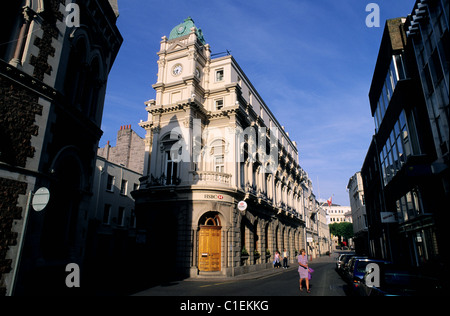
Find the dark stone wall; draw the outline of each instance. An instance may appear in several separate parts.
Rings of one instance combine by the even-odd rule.
[[[24,183],[17,181],[0,178],[0,280],[4,273],[9,273],[12,269],[11,265],[12,261],[11,259],[6,259],[6,255],[9,247],[17,244],[17,233],[12,231],[13,220],[21,219],[22,208],[16,206],[20,194],[25,194],[27,185]],[[6,293],[6,288],[0,286],[0,296],[4,296]]]
[[[80,205],[87,205],[92,196],[91,187],[97,147],[102,133],[98,122],[82,111],[59,89],[67,76],[68,58],[73,47],[68,36],[61,37],[57,27],[58,23],[64,23],[64,10],[65,0],[44,0],[44,12],[39,13],[39,23],[43,33],[28,32],[29,39],[26,43],[39,49],[33,49],[31,55],[20,60],[29,60],[32,67],[32,74],[29,67],[18,68],[8,63],[10,56],[5,56],[7,52],[6,48],[0,49],[0,296],[5,295],[7,291],[5,281],[6,275],[13,272],[13,260],[6,258],[9,249],[18,243],[18,233],[13,231],[14,221],[21,219],[24,206],[23,199],[18,197],[36,189],[28,186],[28,182],[37,185],[43,182],[52,191],[61,193],[58,199],[54,199],[47,207],[44,219],[30,216],[27,235],[23,249],[34,246],[40,240],[38,252],[44,249],[51,249],[52,243],[59,235],[47,234],[48,239],[43,238],[45,227],[55,227],[54,232],[59,233],[67,228],[71,231],[70,240],[58,242],[65,246],[79,249],[85,241],[83,236],[72,238],[79,225],[85,225],[87,214],[79,217]],[[94,0],[90,1],[78,1],[84,25],[88,25],[92,47],[101,47],[104,58],[103,62],[107,73],[118,51],[123,40],[115,25],[116,17],[107,0]],[[22,293],[34,293],[33,288],[27,289],[28,275],[35,272],[41,276],[36,264],[37,255],[23,251],[15,291]],[[4,31],[10,33],[0,38],[12,37],[19,32],[20,23],[11,22],[23,18],[15,5],[14,11],[8,7],[0,16],[11,15],[10,27]],[[51,86],[44,83],[46,75],[55,79],[57,86]],[[48,112],[48,116],[46,126],[39,126],[38,119]],[[58,73],[50,64],[51,58],[58,58]],[[103,107],[97,96],[92,107],[98,107],[99,114]],[[65,211],[71,223],[66,223],[60,215],[60,210]],[[36,149],[42,149],[41,161],[36,161]],[[80,81],[80,86],[91,86],[94,81]],[[54,41],[61,41],[63,51],[53,45]],[[42,143],[33,147],[32,142],[33,136]],[[16,41],[10,41],[12,47],[8,47],[8,52],[15,49]],[[37,170],[27,168],[31,161]],[[71,186],[70,191],[64,190],[69,182]],[[24,284],[20,284],[20,279],[27,279]],[[51,270],[51,264],[43,268]],[[50,104],[47,110],[46,103]]]
[[[42,115],[43,107],[38,104],[38,97],[16,83],[10,81],[0,76],[0,161],[14,166],[25,167],[27,158],[34,158],[35,149],[31,144],[31,137],[38,135],[38,126],[34,125],[36,115]]]
[[[33,44],[40,49],[38,56],[31,55],[30,64],[34,66],[34,71],[33,76],[42,81],[44,80],[44,74],[50,75],[53,69],[48,63],[48,56],[54,57],[55,53],[55,48],[52,47],[52,39],[58,39],[58,31],[56,27],[56,22],[63,22],[63,14],[59,10],[60,5],[66,2],[62,0],[45,0],[45,6],[46,10],[44,13],[44,20],[42,26],[44,33],[42,38],[36,37]]]
[[[42,115],[43,107],[38,104],[38,97],[33,92],[14,81],[6,77],[0,75],[0,162],[12,168],[17,167],[25,168],[27,160],[34,157],[35,149],[31,144],[31,140],[32,136],[37,136],[39,129],[35,124],[36,115]],[[21,219],[22,207],[17,207],[19,195],[26,194],[27,183],[13,180],[0,177],[0,282],[3,275],[10,272],[12,268],[12,260],[5,258],[10,246],[17,245],[17,233],[12,231],[13,221]],[[6,295],[6,289],[3,284],[0,284],[0,296]]]

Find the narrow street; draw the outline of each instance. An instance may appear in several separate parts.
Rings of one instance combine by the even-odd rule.
[[[318,258],[310,262],[309,266],[315,270],[310,285],[311,293],[307,293],[306,290],[300,293],[299,286],[299,277],[296,266],[291,265],[288,269],[282,269],[263,271],[245,276],[241,276],[231,279],[220,279],[209,281],[194,279],[173,282],[153,287],[135,294],[137,296],[228,296],[232,297],[239,296],[264,296],[268,297],[275,296],[346,296],[345,290],[346,284],[340,277],[335,270],[335,256]]]

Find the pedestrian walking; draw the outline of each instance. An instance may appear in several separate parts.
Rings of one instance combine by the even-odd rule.
[[[281,258],[280,257],[280,253],[277,251],[276,250],[274,260],[273,265],[274,263],[274,268],[278,268],[281,267],[281,263],[280,262]]]
[[[303,290],[302,286],[303,280],[305,280],[307,292],[310,293],[309,286],[309,276],[308,263],[308,259],[306,253],[304,249],[300,249],[300,255],[298,256],[298,260],[299,266],[298,270],[300,278],[300,291],[304,291]]]
[[[283,254],[283,268],[286,269],[288,268],[288,258],[289,254],[284,247]]]

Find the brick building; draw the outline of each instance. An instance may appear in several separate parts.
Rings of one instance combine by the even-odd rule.
[[[67,22],[66,6],[74,1],[66,0],[24,0],[20,1],[3,1],[0,16],[3,25],[0,37],[0,257],[0,294],[4,295],[55,292],[64,287],[65,267],[68,263],[76,263],[82,266],[88,229],[86,217],[92,195],[92,185],[97,147],[102,133],[100,128],[107,78],[123,40],[116,26],[117,13],[117,1],[97,0],[76,1],[75,13],[80,19],[80,28]],[[46,208],[39,212],[34,211],[29,202],[39,187],[47,187],[50,192],[50,200]]]

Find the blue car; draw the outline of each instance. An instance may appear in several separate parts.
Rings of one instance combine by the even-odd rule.
[[[349,286],[349,290],[350,294],[354,294],[358,293],[358,288],[363,281],[367,271],[366,270],[367,265],[371,263],[376,263],[379,267],[385,264],[389,264],[390,262],[382,260],[373,259],[367,258],[361,258],[355,257],[350,260],[348,267],[348,271],[346,276],[346,280]]]
[[[373,284],[367,284],[364,277],[359,286],[359,294],[362,296],[441,296],[449,294],[443,286],[438,278],[431,276],[424,275],[416,271],[411,270],[404,267],[388,264],[381,267],[380,282],[378,287],[373,286]]]

